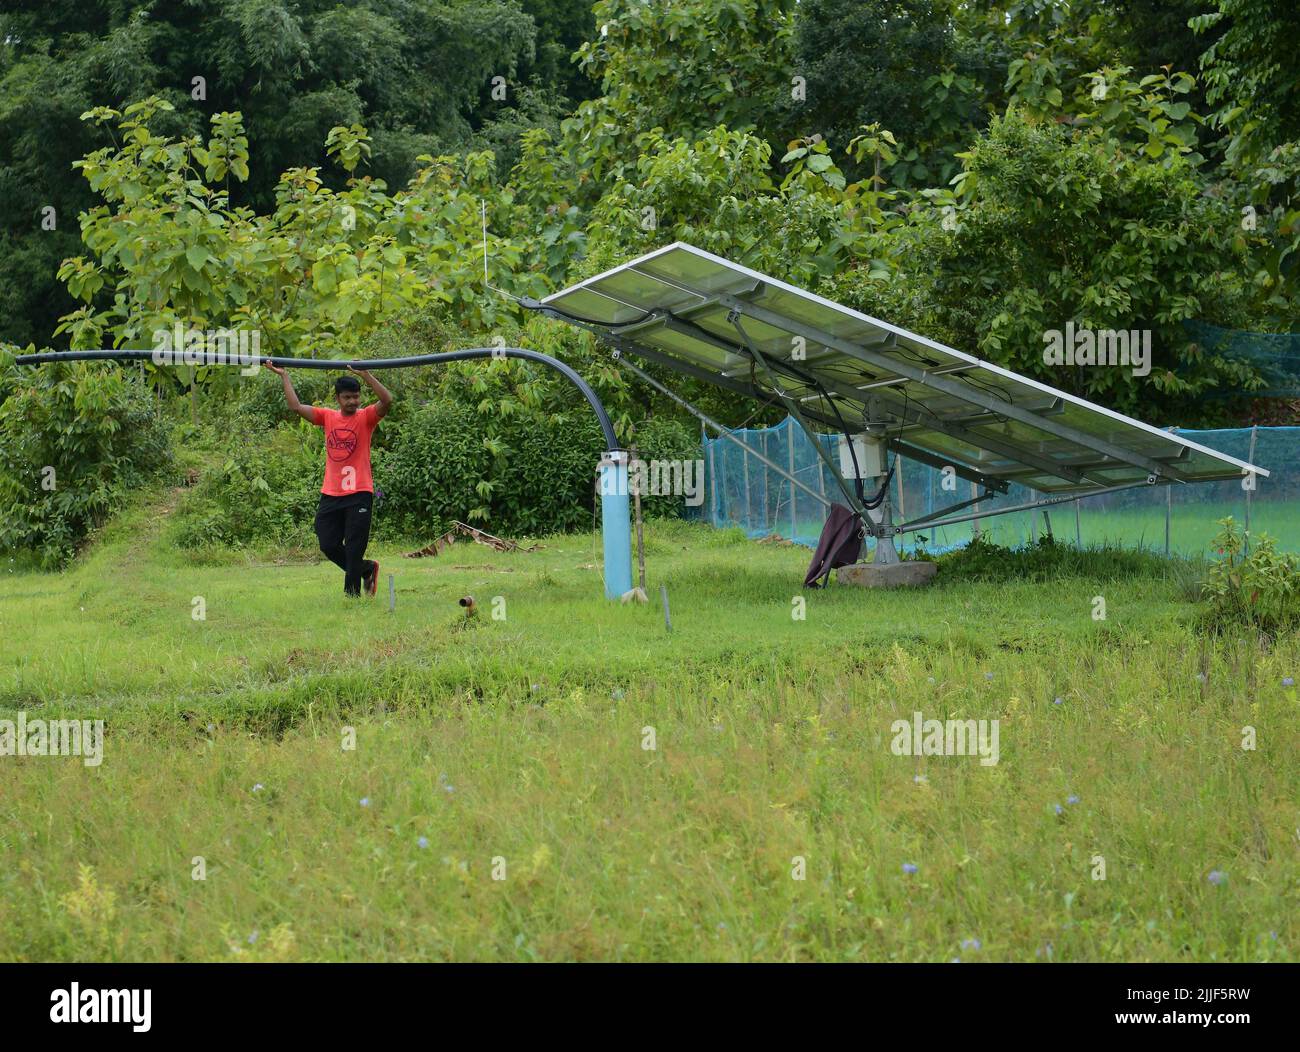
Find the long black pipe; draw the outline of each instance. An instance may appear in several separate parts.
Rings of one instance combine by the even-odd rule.
[[[192,361],[188,352],[156,352],[161,364],[228,365],[243,367],[268,362],[280,367],[331,370],[345,370],[351,367],[368,370],[413,367],[482,358],[515,358],[539,362],[559,372],[581,392],[595,412],[604,435],[607,452],[620,449],[611,421],[598,396],[582,377],[566,364],[543,353],[520,348],[472,348],[447,352],[395,358],[348,361],[330,359],[248,356],[232,353],[203,352],[201,361]],[[157,361],[154,350],[87,350],[83,351],[51,352],[15,356],[15,364],[32,365],[60,361],[95,360],[124,361],[146,360]]]

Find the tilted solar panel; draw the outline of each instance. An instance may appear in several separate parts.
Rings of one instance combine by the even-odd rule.
[[[601,327],[617,347],[675,370],[766,401],[779,391],[811,421],[839,430],[858,431],[875,424],[903,454],[934,465],[951,464],[965,477],[1022,484],[1050,494],[1069,494],[1154,479],[1176,483],[1230,479],[1265,470],[833,302],[679,241],[546,297],[541,306]]]

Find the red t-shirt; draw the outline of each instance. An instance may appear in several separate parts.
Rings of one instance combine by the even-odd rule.
[[[373,403],[348,416],[338,410],[314,406],[314,424],[324,430],[327,459],[321,493],[333,496],[345,496],[359,492],[373,492],[373,485],[370,454],[371,437],[379,420],[377,403]]]

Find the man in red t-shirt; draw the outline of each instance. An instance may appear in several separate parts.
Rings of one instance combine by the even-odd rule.
[[[267,361],[266,366],[281,377],[289,408],[325,432],[326,465],[315,525],[321,551],[345,572],[344,594],[358,597],[363,587],[370,596],[376,594],[379,574],[379,562],[365,559],[373,504],[373,486],[370,456],[371,437],[377,424],[387,413],[392,401],[391,393],[367,371],[348,366],[350,370],[366,382],[379,401],[360,409],[360,383],[352,376],[337,377],[334,390],[339,409],[302,405],[285,370]]]

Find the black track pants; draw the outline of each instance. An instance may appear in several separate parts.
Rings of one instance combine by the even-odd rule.
[[[370,530],[373,496],[370,491],[363,491],[341,497],[322,494],[315,520],[315,529],[321,551],[345,572],[344,590],[347,595],[360,596],[363,574],[371,572],[373,564],[364,558]]]

